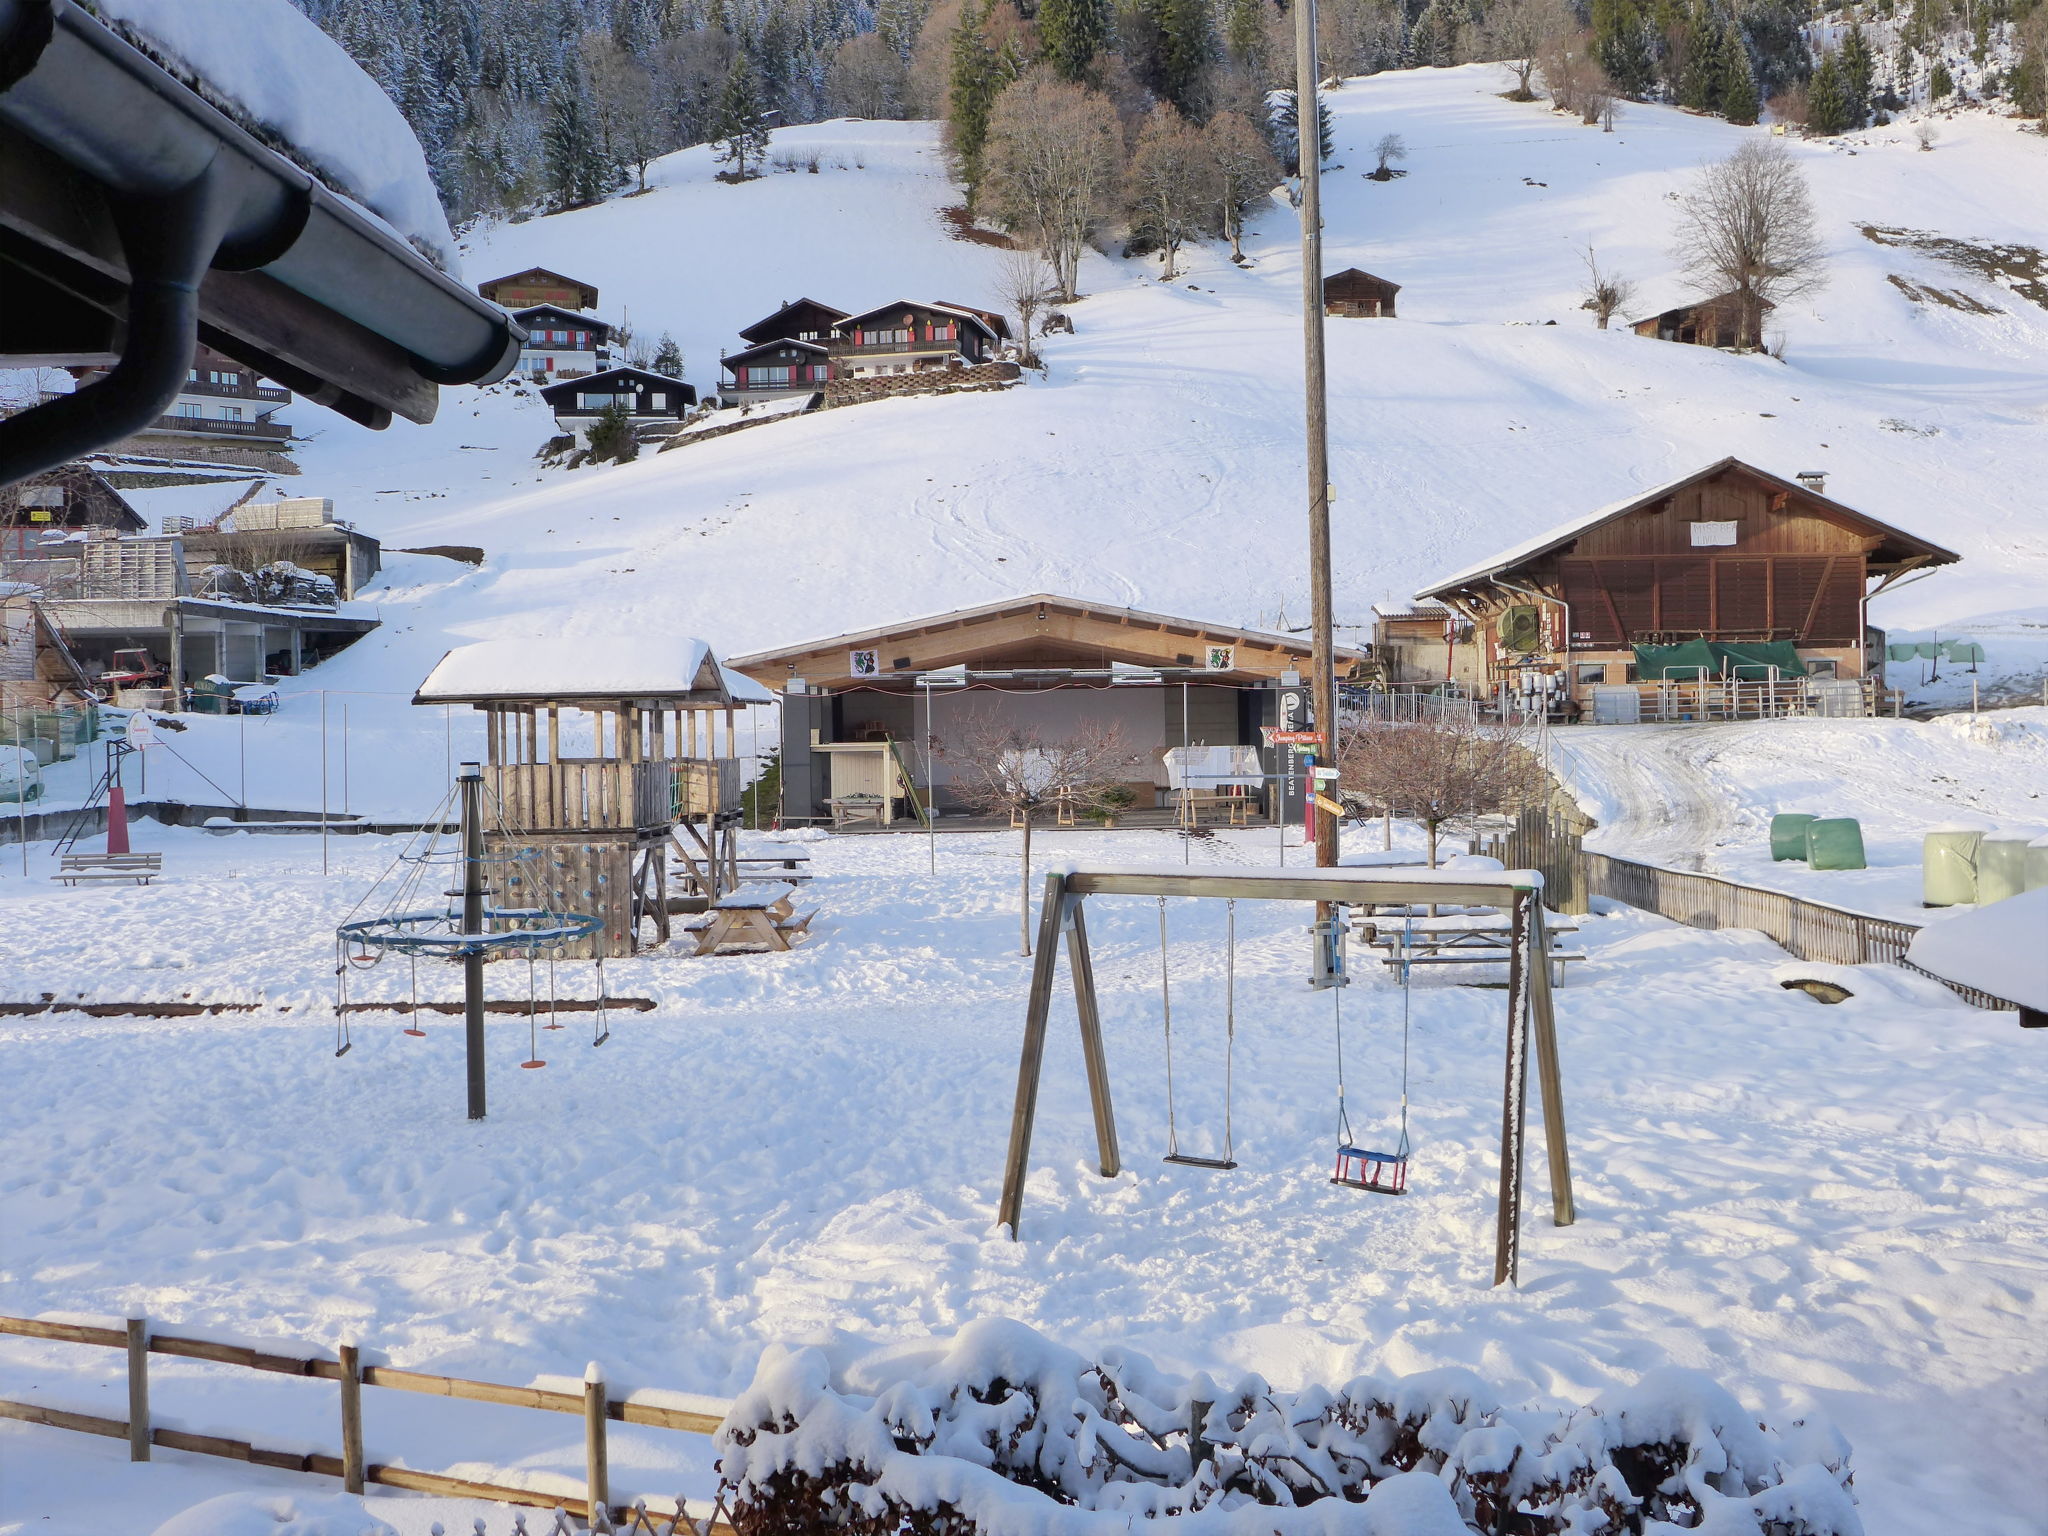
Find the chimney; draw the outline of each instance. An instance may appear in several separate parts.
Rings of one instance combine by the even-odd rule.
[[[1823,494],[1826,481],[1826,472],[1819,470],[1805,470],[1797,473],[1795,477],[1798,483],[1805,489],[1817,495]]]

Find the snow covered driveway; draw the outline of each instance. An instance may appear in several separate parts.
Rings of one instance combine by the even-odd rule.
[[[1054,1033],[1021,1245],[991,1231],[1028,966],[1015,952],[1013,841],[1000,835],[943,837],[935,877],[916,837],[815,842],[816,941],[790,956],[619,963],[611,990],[659,999],[593,1051],[584,1026],[541,1038],[548,1069],[522,1073],[526,1029],[494,1021],[490,1120],[464,1122],[457,1025],[430,1021],[424,1042],[374,1022],[337,1061],[320,1011],[331,925],[390,851],[377,840],[336,841],[338,876],[322,883],[313,840],[144,831],[173,873],[151,890],[63,892],[40,880],[0,882],[3,994],[263,1000],[261,1012],[169,1021],[51,1016],[0,1020],[0,1069],[12,1089],[0,1138],[0,1311],[146,1311],[199,1334],[360,1341],[396,1363],[514,1382],[602,1360],[616,1382],[729,1393],[768,1339],[895,1338],[1005,1313],[1086,1349],[1127,1342],[1171,1365],[1295,1382],[1463,1363],[1518,1397],[1577,1402],[1662,1362],[1704,1367],[1773,1419],[1819,1409],[1856,1442],[1859,1492],[1873,1533],[2038,1531],[2034,1445],[2048,1381],[2048,1134],[2041,1127],[2047,1044],[1898,970],[1864,970],[1854,1000],[1829,1009],[1775,984],[1783,953],[1752,935],[1694,933],[1633,912],[1585,921],[1589,959],[1558,996],[1581,1222],[1553,1230],[1538,1165],[1520,1292],[1488,1290],[1502,993],[1429,981],[1415,991],[1415,1193],[1380,1202],[1327,1184],[1334,1109],[1331,1000],[1303,989],[1302,913],[1250,904],[1240,913],[1237,1173],[1166,1168],[1154,907],[1102,899],[1090,911],[1128,1173],[1097,1178],[1071,1027]],[[410,1397],[371,1405],[371,1458],[543,1480],[578,1474],[576,1424]],[[1221,1121],[1221,911],[1171,908],[1182,1142],[1199,1151]],[[165,1421],[285,1443],[333,1441],[327,1389],[166,1360],[154,1392]],[[1373,972],[1345,998],[1353,1114],[1362,1135],[1390,1129],[1398,1054],[1399,993]],[[114,1354],[9,1340],[0,1349],[0,1394],[120,1415]],[[0,1424],[0,1453],[71,1468],[3,1517],[49,1533],[102,1529],[76,1490],[120,1445]],[[614,1486],[653,1493],[709,1487],[702,1441],[622,1435]],[[1134,859],[1173,852],[1163,833],[1046,835]],[[116,962],[70,924],[123,937]],[[1267,857],[1269,834],[1214,854]]]

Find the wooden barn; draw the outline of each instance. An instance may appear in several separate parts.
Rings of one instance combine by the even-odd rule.
[[[596,310],[599,290],[594,286],[543,267],[532,267],[519,272],[492,279],[478,285],[478,292],[484,298],[508,310],[517,310],[537,305],[556,305],[572,311],[587,312]]]
[[[1733,291],[1707,298],[1692,300],[1629,323],[1634,333],[1647,338],[1720,348],[1733,348],[1744,345],[1744,299]],[[1747,344],[1753,347],[1760,344],[1764,316],[1774,307],[1767,301],[1760,302]]]
[[[417,691],[415,705],[470,705],[486,715],[486,842],[505,857],[502,904],[588,913],[604,918],[601,955],[625,955],[669,937],[669,858],[679,858],[686,892],[707,902],[737,885],[735,838],[743,789],[733,720],[735,708],[773,701],[767,692],[720,664],[703,641],[684,638],[657,644],[643,636],[613,644],[559,640],[504,640],[472,643],[446,653]]]
[[[1130,804],[1138,820],[1176,811],[1168,752],[1206,751],[1233,764],[1234,814],[1269,816],[1277,801],[1298,808],[1299,764],[1291,754],[1264,746],[1260,729],[1300,709],[1310,652],[1307,639],[1047,594],[1036,594],[731,658],[729,666],[782,695],[782,809],[785,822],[847,821],[849,807],[871,808],[881,825],[917,816],[929,786],[941,815],[955,811],[945,745],[967,728],[1014,727],[1048,742],[1113,724],[1130,750]],[[1362,652],[1340,651],[1340,672],[1364,666]]]
[[[1392,318],[1396,316],[1396,298],[1401,286],[1355,267],[1325,276],[1323,287],[1325,314],[1332,316],[1355,318]]]
[[[1829,712],[1870,712],[1880,700],[1883,651],[1866,628],[1865,602],[1908,574],[1958,560],[1957,554],[1825,496],[1823,475],[1808,471],[1789,481],[1730,457],[1588,515],[1419,591],[1416,602],[1437,602],[1473,622],[1475,643],[1454,648],[1451,678],[1474,692],[1549,696],[1569,714],[1591,711],[1597,689],[1637,690],[1646,715],[1769,714],[1823,707]],[[1713,699],[1672,705],[1667,684],[1715,685]]]

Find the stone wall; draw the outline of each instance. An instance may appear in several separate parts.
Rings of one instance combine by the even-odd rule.
[[[1016,362],[1002,361],[965,367],[833,380],[824,387],[825,409],[896,396],[994,390],[1006,388],[1018,380],[1021,370]]]

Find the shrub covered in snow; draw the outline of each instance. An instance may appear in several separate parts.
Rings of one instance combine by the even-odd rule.
[[[1845,1442],[1834,1430],[1799,1421],[1779,1433],[1759,1424],[1726,1390],[1698,1372],[1661,1370],[1578,1411],[1506,1408],[1477,1376],[1456,1367],[1394,1380],[1362,1375],[1334,1391],[1316,1385],[1282,1392],[1254,1375],[1230,1385],[1167,1374],[1134,1352],[1111,1348],[1092,1361],[999,1318],[972,1324],[950,1340],[868,1354],[836,1369],[820,1350],[770,1347],[718,1434],[724,1492],[739,1536],[841,1531],[861,1536],[1112,1536],[1142,1516],[1167,1536],[1462,1536],[1471,1531],[1553,1536],[1709,1530],[1727,1536],[1860,1536]]]

